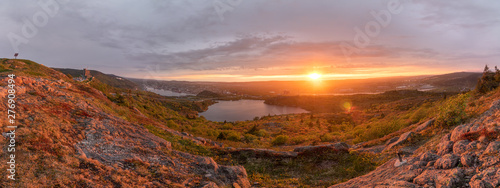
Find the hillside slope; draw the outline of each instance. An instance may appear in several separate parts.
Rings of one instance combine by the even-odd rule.
[[[119,77],[115,75],[109,74],[105,74],[101,72],[93,70],[89,70],[91,75],[96,78],[98,79],[102,82],[113,87],[121,88],[126,89],[134,89],[132,90],[138,89],[138,85],[131,81],[122,77]],[[62,73],[71,75],[73,77],[78,77],[82,75],[83,75],[83,70],[72,69],[62,68],[53,68],[56,70],[62,72]]]
[[[370,173],[360,177],[355,178],[343,183],[332,186],[332,188],[341,187],[438,187],[471,187],[475,188],[492,187],[500,187],[500,125],[500,99],[496,97],[490,108],[479,117],[465,124],[460,125],[454,128],[450,133],[446,134],[434,142],[429,142],[417,149],[413,155],[403,158],[406,163],[400,166],[396,166],[399,159],[393,158]]]
[[[113,109],[121,109],[101,92],[84,83],[76,82],[57,71],[27,60],[14,60],[2,59],[0,98],[5,99],[7,94],[8,74],[16,74],[15,80],[17,120],[16,139],[16,181],[9,181],[5,178],[0,178],[0,187],[203,187],[232,186],[250,187],[244,167],[219,165],[213,159],[178,151],[173,148],[172,143],[149,132],[144,125],[132,122],[131,117],[165,131],[164,138],[174,137],[176,132],[154,122],[134,109],[128,109],[126,113],[132,116],[124,116],[114,113]],[[7,160],[11,153],[4,148],[0,153],[0,168],[7,169]],[[0,138],[0,145],[4,146],[8,145],[9,140]],[[4,137],[10,130],[5,126],[1,127]],[[0,108],[4,112],[8,111],[5,102]],[[2,126],[7,124],[7,119],[1,119]],[[189,141],[190,134],[181,139]]]

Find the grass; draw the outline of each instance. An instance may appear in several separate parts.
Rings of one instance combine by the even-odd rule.
[[[292,159],[268,158],[250,158],[244,155],[232,155],[231,157],[236,163],[244,166],[249,176],[250,182],[259,182],[260,186],[269,187],[327,187],[367,173],[375,169],[381,162],[374,162],[376,156],[369,154],[365,154],[341,152],[328,152],[315,156],[302,156]]]
[[[171,143],[173,149],[193,154],[212,157],[219,163],[233,165],[239,164],[245,167],[252,182],[258,182],[265,187],[326,187],[365,174],[383,162],[378,155],[354,153],[326,153],[315,156],[301,156],[291,159],[267,158],[252,158],[244,154],[232,155],[220,152],[173,134],[164,129],[165,127],[222,142],[227,146],[237,147],[268,148],[287,152],[299,145],[313,145],[341,141],[353,144],[375,140],[380,140],[388,135],[407,130],[409,126],[426,121],[431,118],[436,118],[433,131],[409,140],[414,144],[421,144],[427,140],[434,139],[432,135],[442,134],[456,125],[463,123],[485,111],[492,100],[500,98],[500,91],[483,94],[473,92],[455,95],[448,93],[445,100],[442,93],[435,93],[412,91],[394,91],[376,95],[331,96],[311,97],[304,96],[275,98],[269,101],[278,104],[291,104],[312,110],[313,114],[299,114],[257,117],[252,121],[242,121],[221,123],[209,121],[203,118],[193,117],[213,102],[207,101],[194,101],[164,97],[146,91],[135,91],[111,86],[97,79],[83,83],[76,82],[65,75],[46,67],[27,60],[14,60],[0,59],[0,74],[4,75],[13,72],[17,75],[48,78],[53,80],[62,79],[71,83],[77,88],[73,92],[87,102],[93,104],[105,112],[136,124],[143,125],[149,132]],[[28,124],[33,134],[25,134],[29,152],[45,152],[44,157],[62,164],[70,149],[63,147],[50,147],[64,139],[54,127],[62,127],[66,130],[71,130],[72,118],[100,118],[81,110],[69,110],[72,106],[65,103],[47,101],[42,108],[47,111],[53,119],[60,119],[66,123],[56,122],[59,126],[36,128],[42,122]],[[148,164],[131,160],[127,164],[142,176],[150,176]],[[488,136],[497,133],[483,132],[463,136],[468,139],[475,139],[482,135]],[[38,99],[47,97],[37,92],[28,91],[27,96]],[[115,182],[126,181],[127,174],[109,177]],[[40,170],[36,176],[47,175],[48,171]],[[81,182],[84,178],[74,178],[72,182]],[[85,161],[81,164],[94,163]],[[98,168],[106,168],[94,164]]]

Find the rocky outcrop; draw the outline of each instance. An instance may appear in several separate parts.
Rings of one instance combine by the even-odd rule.
[[[500,118],[500,102],[496,101],[485,113],[475,120],[469,123],[457,126],[450,134],[444,135],[436,146],[436,151],[427,151],[415,156],[408,156],[403,159],[408,162],[400,166],[395,167],[396,158],[390,160],[371,172],[363,176],[355,178],[343,183],[331,186],[332,187],[415,187],[482,187],[500,187],[500,138],[498,133]],[[402,136],[397,140],[401,140]]]
[[[387,145],[384,150],[385,151],[392,149],[397,146],[402,144],[410,138],[414,133],[412,131],[408,131],[410,132],[407,132],[401,135],[398,139],[398,140],[395,141]]]
[[[212,158],[200,156],[178,151],[173,148],[171,143],[150,133],[144,126],[130,122],[109,112],[102,109],[102,104],[111,103],[101,92],[82,83],[67,83],[63,79],[37,78],[20,76],[15,78],[16,84],[17,109],[23,112],[18,117],[20,126],[16,131],[22,139],[23,143],[16,148],[26,153],[25,158],[21,155],[16,156],[25,163],[25,169],[42,167],[49,170],[37,170],[38,175],[28,174],[35,170],[24,171],[23,178],[20,182],[21,187],[34,187],[32,182],[41,181],[57,181],[61,178],[77,187],[193,187],[201,186],[210,187],[250,187],[246,171],[242,166],[229,166],[217,164]],[[216,145],[213,141],[202,138],[196,138],[191,135],[184,135],[176,131],[161,128],[180,138],[190,140],[201,145]],[[44,172],[56,173],[55,178],[47,176]],[[4,183],[0,181],[0,187],[13,187]],[[59,183],[58,187],[66,187],[70,185]],[[5,140],[0,140],[0,144],[4,145]],[[45,185],[50,187],[58,182]],[[4,168],[5,163],[1,163],[0,167]],[[35,161],[32,165],[28,160]],[[5,152],[0,153],[3,157]],[[134,109],[130,111],[135,114]]]
[[[226,150],[226,151],[232,154],[243,155],[252,158],[294,158],[298,156],[297,152],[277,151],[269,149],[246,148],[230,148]]]
[[[338,143],[324,145],[310,146],[305,146],[297,147],[292,151],[299,153],[299,155],[314,154],[319,154],[325,152],[332,151],[343,152],[347,152],[349,148],[350,147],[346,144],[342,142],[338,142]]]
[[[415,132],[419,132],[424,130],[428,127],[432,125],[434,123],[435,119],[430,119],[432,120],[429,120],[419,125],[415,130]]]

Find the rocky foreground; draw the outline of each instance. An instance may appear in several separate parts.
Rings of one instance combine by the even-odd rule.
[[[82,84],[72,84],[63,80],[64,75],[54,70],[53,75],[56,79],[23,77],[15,77],[19,126],[16,132],[18,136],[17,157],[17,175],[19,179],[15,182],[7,182],[5,177],[0,179],[0,187],[37,187],[41,185],[67,187],[139,187],[216,187],[221,186],[250,187],[245,168],[241,166],[229,166],[219,165],[211,158],[194,155],[172,149],[171,143],[152,134],[142,125],[131,123],[123,118],[104,112],[98,102],[108,100],[100,91]],[[173,130],[168,130],[173,134],[177,134],[186,139],[200,142],[205,140],[199,138],[193,138],[188,134],[183,135]],[[4,87],[0,87],[0,97],[5,98],[8,90]],[[0,154],[2,161],[8,158],[8,153],[4,149]],[[1,139],[0,145],[7,145],[8,139]],[[0,167],[7,170],[6,163],[1,162]],[[7,83],[7,78],[3,78],[0,83]],[[2,105],[2,111],[6,111],[6,106]],[[3,130],[4,136],[7,130]]]
[[[407,162],[400,166],[394,166],[399,162],[397,158],[390,160],[373,171],[365,175],[331,187],[331,188],[358,187],[438,187],[449,188],[458,187],[489,188],[500,187],[500,135],[500,99],[491,105],[490,109],[483,113],[480,117],[469,123],[457,126],[452,132],[442,137],[437,146],[434,146],[434,150],[430,150],[408,157],[402,159]],[[404,133],[400,138],[407,137]]]

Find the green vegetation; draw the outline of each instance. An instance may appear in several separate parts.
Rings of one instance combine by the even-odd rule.
[[[466,108],[467,102],[471,95],[467,94],[461,94],[459,95],[454,97],[446,101],[439,106],[438,114],[437,115],[435,124],[439,126],[449,127],[457,125],[463,123],[467,120],[468,120],[471,115],[466,113]]]
[[[495,65],[495,72],[492,72],[487,65],[486,65],[483,72],[482,77],[478,80],[478,84],[476,86],[476,91],[478,91],[480,93],[484,94],[497,88],[499,88],[498,87],[500,83],[500,71]]]
[[[66,75],[28,60],[15,60],[1,59],[0,74],[14,73],[20,76],[41,77],[56,80],[62,79],[73,84],[86,102],[91,103],[106,112],[138,125],[143,125],[149,132],[171,143],[173,149],[198,155],[213,157],[220,164],[239,164],[245,167],[251,180],[267,187],[286,187],[290,185],[300,187],[325,187],[369,172],[384,161],[380,156],[360,153],[345,153],[331,152],[316,156],[301,156],[292,159],[274,158],[256,158],[243,154],[231,155],[221,150],[198,144],[168,130],[172,129],[221,142],[226,146],[241,148],[266,148],[282,151],[291,151],[295,146],[324,144],[341,141],[350,144],[355,144],[363,142],[384,143],[383,137],[405,130],[410,126],[436,117],[434,133],[465,122],[483,112],[489,104],[485,101],[500,97],[498,87],[500,71],[496,68],[494,73],[486,69],[478,83],[477,90],[466,93],[421,92],[414,90],[391,91],[374,95],[318,96],[286,96],[271,98],[265,101],[270,104],[298,106],[313,112],[309,114],[295,114],[257,117],[252,121],[222,122],[213,122],[197,116],[198,112],[202,111],[215,102],[210,100],[196,101],[185,98],[173,98],[165,97],[149,92],[131,89],[106,79],[98,77],[84,82],[76,82]],[[62,126],[49,128],[34,126],[24,139],[30,146],[29,151],[44,151],[60,161],[73,148],[55,147],[48,147],[59,137],[60,129],[71,130],[75,122],[61,118],[65,116],[76,118],[96,117],[80,109],[76,110],[70,104],[48,101],[43,109],[47,110]],[[145,177],[148,173],[148,165],[138,161],[130,160],[124,164]],[[27,95],[38,98],[47,98],[43,93],[29,91]],[[413,138],[412,143],[420,143],[425,136]],[[473,137],[482,134],[489,135],[488,131],[466,136]],[[92,162],[82,162],[81,164],[93,166]]]
[[[93,70],[90,70],[90,74],[101,82],[113,87],[124,89],[130,89],[134,90],[139,87],[135,83],[123,78],[110,74],[105,74],[101,72]],[[55,68],[55,70],[57,70],[63,73],[72,77],[79,77],[83,75],[84,74],[83,70],[71,69],[65,69]]]
[[[254,182],[259,182],[261,186],[270,187],[288,187],[292,186],[303,187],[327,187],[364,174],[375,169],[381,163],[373,161],[377,156],[369,154],[350,153],[342,152],[327,152],[320,155],[310,156],[300,156],[294,159],[268,158],[253,158],[244,154],[231,156],[232,160],[238,164],[243,165],[247,171],[250,180]]]

